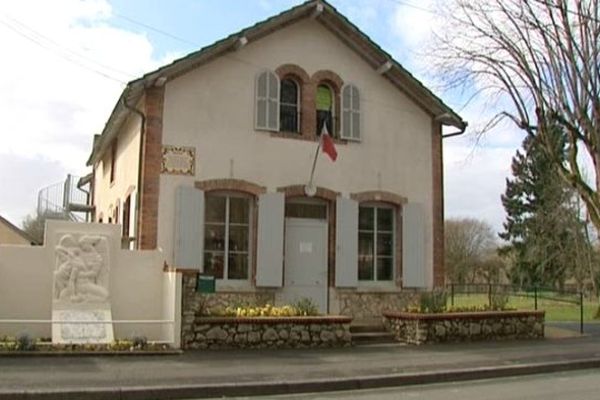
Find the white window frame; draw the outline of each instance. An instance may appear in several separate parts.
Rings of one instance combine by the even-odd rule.
[[[360,216],[360,208],[374,208],[373,219],[373,228],[372,232],[373,236],[373,280],[361,280],[358,274],[358,285],[364,287],[391,287],[395,286],[396,272],[396,266],[397,256],[396,252],[397,230],[397,208],[392,205],[384,203],[369,202],[359,203],[359,214]],[[388,209],[392,211],[392,231],[381,231],[381,233],[392,233],[392,274],[390,280],[377,280],[377,262],[378,257],[377,252],[377,234],[380,233],[377,224],[377,209]],[[358,246],[358,251],[360,251],[360,233],[371,232],[370,230],[360,230],[360,218],[359,216],[358,236],[359,237]],[[359,264],[357,264],[357,269],[359,268]],[[358,255],[360,259],[360,253]]]
[[[280,95],[280,80],[276,73],[268,69],[265,69],[258,73],[255,78],[255,126],[255,130],[262,130],[278,132],[280,123],[279,119],[280,109],[279,101]],[[266,102],[265,113],[265,126],[260,126],[258,122],[258,104],[259,100],[263,100]],[[269,127],[269,101],[276,101],[276,116],[275,127]],[[270,74],[274,77],[276,81],[277,89],[275,98],[269,98],[270,86],[269,88]],[[262,75],[266,75],[265,97],[259,96],[259,80]]]
[[[223,267],[223,278],[216,279],[218,289],[224,289],[222,284],[233,285],[238,285],[245,286],[249,284],[252,273],[253,247],[252,249],[253,237],[252,233],[253,219],[253,197],[242,193],[223,191],[211,192],[205,194],[206,200],[210,197],[218,197],[225,198],[225,231],[223,257],[224,266]],[[248,210],[249,214],[247,228],[248,226],[248,264],[247,277],[244,279],[228,279],[229,261],[229,244],[230,212],[230,198],[240,198],[248,200]],[[206,225],[221,225],[223,223],[207,222],[205,217],[203,224],[206,232]],[[204,248],[203,253],[213,253],[216,251]],[[233,226],[244,226],[247,224],[234,223]],[[239,254],[245,252],[235,252],[232,254]],[[206,203],[206,209],[209,205]]]
[[[356,85],[352,83],[347,83],[342,87],[340,99],[341,103],[340,130],[340,138],[346,140],[360,142],[362,138],[361,135],[362,117],[361,113],[362,105],[361,101],[362,95],[360,91]],[[350,115],[349,116],[350,125],[349,134],[347,137],[344,133],[345,126],[344,125],[344,115],[347,111]],[[352,107],[353,102],[352,89],[354,88],[358,94],[359,102],[359,106],[357,110]],[[350,103],[348,107],[344,107],[344,94],[345,90],[350,90]],[[353,119],[354,114],[358,114],[358,134],[356,138],[354,134],[355,130]]]

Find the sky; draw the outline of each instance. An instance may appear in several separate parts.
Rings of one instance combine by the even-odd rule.
[[[0,214],[19,226],[26,215],[35,212],[38,191],[44,187],[63,181],[68,173],[80,176],[92,171],[84,165],[90,153],[93,135],[100,133],[126,82],[158,67],[300,3],[296,0],[71,0],[0,0],[0,48],[4,49],[0,69],[0,113],[3,123],[0,132]],[[447,218],[478,218],[486,221],[497,231],[501,229],[504,215],[500,197],[510,172],[510,162],[522,139],[519,133],[506,125],[481,138],[473,134],[489,111],[485,99],[467,103],[468,94],[443,90],[430,69],[425,52],[434,31],[443,23],[434,11],[434,0],[329,0],[335,7],[469,122],[470,127],[464,135],[444,140],[445,208]]]

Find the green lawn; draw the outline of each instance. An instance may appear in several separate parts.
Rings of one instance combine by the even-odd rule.
[[[579,321],[580,317],[580,308],[578,304],[573,304],[538,298],[538,310],[546,310],[546,321]],[[454,307],[466,307],[482,305],[486,305],[488,301],[487,295],[483,294],[456,294],[454,297]],[[534,298],[515,296],[510,296],[508,306],[520,310],[534,310]],[[593,302],[584,300],[584,321],[599,321],[593,319],[599,304]],[[568,300],[575,300],[575,297],[569,297]],[[447,304],[450,305],[450,297]]]

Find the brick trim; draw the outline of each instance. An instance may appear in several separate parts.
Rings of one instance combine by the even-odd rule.
[[[147,88],[145,92],[144,113],[146,118],[145,131],[143,137],[142,148],[140,206],[138,225],[139,239],[138,249],[157,249],[158,213],[158,205],[160,186],[160,172],[162,155],[161,151],[162,143],[164,92],[164,86]]]
[[[431,137],[432,143],[431,149],[432,163],[432,182],[433,186],[432,191],[433,243],[433,287],[442,287],[445,281],[444,248],[444,210],[443,177],[443,160],[442,137],[442,127],[440,123],[432,121],[432,133]]]
[[[280,80],[288,76],[292,76],[299,80],[302,85],[310,81],[310,77],[306,71],[301,67],[295,64],[287,63],[289,64],[284,64],[276,68],[275,72],[278,76]]]
[[[277,188],[277,192],[283,192],[286,199],[294,197],[306,197],[304,190],[305,185],[301,184],[297,185],[291,185]],[[318,186],[314,197],[318,198],[332,202],[335,202],[339,192],[337,192],[327,188]]]
[[[373,201],[374,202],[383,202],[391,204],[400,207],[408,202],[407,198],[403,196],[391,192],[379,190],[374,190],[370,191],[356,192],[350,194],[350,198],[360,203],[365,202]]]
[[[212,179],[195,182],[195,187],[206,192],[217,191],[234,191],[243,192],[255,196],[266,193],[266,187],[245,180],[228,178],[226,179]]]

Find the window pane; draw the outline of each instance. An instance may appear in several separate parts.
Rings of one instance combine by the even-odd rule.
[[[230,214],[229,218],[230,223],[243,223],[247,224],[249,221],[249,199],[246,198],[230,197]]]
[[[317,89],[316,106],[317,110],[331,111],[333,106],[333,97],[330,88],[324,85],[319,85]]]
[[[373,217],[374,209],[370,207],[359,207],[359,229],[362,230],[373,230],[373,226],[374,226],[373,222],[374,218]]]
[[[206,196],[205,215],[205,222],[212,222],[225,223],[225,215],[226,199],[225,197],[211,196]]]
[[[281,104],[280,107],[280,131],[287,132],[298,132],[298,116],[297,107],[294,105],[285,105]]]
[[[267,101],[263,99],[259,99],[257,102],[257,127],[262,128],[266,128],[266,113]]]
[[[249,234],[248,236],[249,226],[230,226],[229,231],[229,251],[248,251]]]
[[[205,224],[205,233],[204,244],[205,250],[212,250],[225,251],[225,225]]]
[[[248,279],[248,253],[243,253],[241,254],[230,254],[228,258],[228,279]]]
[[[377,236],[377,256],[393,256],[393,234],[389,233],[379,233]]]
[[[386,231],[390,232],[393,231],[393,209],[389,208],[377,208],[377,223],[378,231]]]
[[[387,281],[392,280],[393,274],[393,259],[390,257],[381,258],[383,257],[377,257],[377,281]]]
[[[222,252],[204,252],[204,273],[215,276],[218,280],[223,278],[224,264],[224,258]]]
[[[358,253],[360,255],[373,255],[374,251],[374,243],[373,234],[371,233],[359,232],[359,236]]]
[[[332,128],[332,113],[329,111],[317,110],[317,135],[321,135],[322,129],[323,129],[323,125],[326,124],[328,133],[331,137],[335,137],[334,136]]]
[[[314,204],[292,203],[288,203],[285,207],[285,216],[289,218],[301,218],[322,219],[326,219],[327,215],[327,206],[323,204]]]
[[[347,109],[351,108],[351,87],[349,86],[345,86],[343,91],[342,98],[342,108]]]
[[[374,280],[373,257],[369,256],[363,256],[359,255],[358,278],[360,280]]]
[[[293,80],[287,79],[281,80],[280,95],[280,102],[285,103],[291,105],[297,105],[298,96],[297,85]]]

